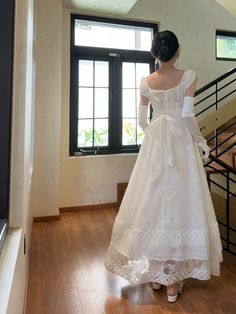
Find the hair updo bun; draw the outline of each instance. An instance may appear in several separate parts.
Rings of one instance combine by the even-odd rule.
[[[153,39],[152,44],[151,52],[154,57],[161,61],[168,61],[172,59],[175,53],[179,47],[179,43],[177,38],[175,34],[172,32],[167,30],[165,31],[159,32],[155,35]]]

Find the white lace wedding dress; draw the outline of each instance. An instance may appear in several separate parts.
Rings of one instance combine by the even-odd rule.
[[[209,279],[211,275],[219,275],[222,258],[222,248],[218,226],[208,187],[204,169],[197,145],[193,139],[189,129],[181,115],[185,90],[195,78],[195,73],[189,70],[184,72],[183,76],[179,85],[167,90],[153,90],[148,86],[146,78],[142,78],[140,86],[140,93],[149,99],[153,109],[153,119],[145,131],[145,136],[125,194],[114,224],[110,245],[107,251],[104,262],[107,269],[112,272],[119,275],[128,280],[130,284],[137,284],[149,282],[157,282],[165,285],[169,285],[190,277],[205,280]]]

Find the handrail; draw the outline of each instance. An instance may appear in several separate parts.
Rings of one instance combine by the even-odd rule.
[[[229,195],[236,197],[236,194],[232,192],[228,191],[228,189],[217,183],[209,178],[208,177],[208,182],[213,183],[222,190],[228,193],[229,193]],[[236,233],[236,230],[235,231]]]
[[[224,144],[231,139],[236,136],[236,132],[233,133],[228,137],[219,143],[218,142],[217,146],[212,148],[211,151],[216,150],[214,149],[218,148],[223,144]],[[228,146],[224,152],[228,151],[229,149],[236,145],[236,143],[235,141],[231,147],[231,144]],[[219,153],[221,154],[217,154],[217,157],[221,156],[223,154]]]
[[[219,164],[220,165],[224,168],[236,175],[236,169],[235,169],[223,161],[211,154],[210,154],[209,158],[212,159],[204,166],[206,167],[213,161]]]
[[[224,238],[221,233],[221,239],[226,242],[223,248],[228,252],[236,256],[236,252],[230,248],[231,245],[236,246],[236,243],[233,243],[231,239],[231,232],[236,233],[236,229],[232,228],[230,221],[230,213],[232,209],[230,203],[230,199],[232,198],[236,199],[236,193],[230,189],[230,183],[236,184],[235,177],[231,174],[236,175],[236,169],[232,167],[223,161],[219,159],[219,157],[236,145],[236,141],[229,144],[218,153],[218,148],[221,147],[222,149],[222,145],[235,136],[235,132],[225,139],[219,143],[218,140],[218,136],[227,130],[235,124],[235,121],[226,126],[221,130],[216,129],[215,134],[208,139],[208,142],[214,140],[215,140],[215,146],[211,150],[216,152],[216,155],[210,154],[209,161],[205,164],[205,168],[212,169],[222,177],[226,180],[226,185],[222,186],[221,182],[217,182],[217,180],[213,180],[208,174],[207,177],[209,188],[212,184],[226,193],[225,211],[226,213],[226,223],[218,220],[218,223],[224,228],[226,228]],[[219,87],[218,83],[229,77],[232,74],[236,73],[236,67],[229,71],[219,77],[206,85],[195,92],[195,96],[199,95],[207,90],[209,95],[204,94],[198,98],[198,100],[195,106],[202,104],[204,105],[196,115],[197,116],[208,110],[212,108],[217,112],[220,103],[227,97],[236,92],[236,89],[232,83],[234,83],[236,79],[235,77],[231,77],[229,82]],[[233,87],[229,93],[227,90],[227,94],[223,96],[218,93],[225,88],[230,85]],[[212,96],[215,97],[212,102],[210,106],[208,101]],[[218,169],[217,165],[223,168],[223,173],[222,169]],[[214,91],[210,90],[213,86],[215,89]]]
[[[218,83],[232,74],[236,72],[236,67],[228,71],[224,74],[220,76],[216,79],[207,84],[195,92],[195,96],[197,96],[211,87]]]
[[[230,128],[234,125],[236,124],[236,121],[234,121],[234,122],[229,125],[228,125],[218,132],[216,133],[218,134],[211,136],[213,137],[208,138],[207,142],[208,140],[208,142],[212,141],[215,137],[221,134]]]
[[[206,167],[208,168],[207,171],[207,176],[214,174],[219,174],[225,177],[226,179],[227,177],[228,176],[224,174],[226,173],[226,174],[231,171],[227,170],[228,169],[218,169],[211,165],[211,163]],[[236,179],[235,181],[234,179],[230,177],[229,180],[234,183],[236,183]],[[212,170],[209,170],[210,169]]]
[[[230,144],[219,152],[219,154],[217,151],[217,156],[215,157],[219,157],[218,158],[223,155],[228,151],[234,147],[235,145],[236,147],[236,141]],[[219,148],[221,143],[214,148],[217,149]]]
[[[199,116],[209,110],[212,109],[215,111],[217,111],[220,104],[228,97],[236,92],[235,84],[233,84],[236,80],[236,78],[234,74],[236,73],[236,67],[223,74],[216,79],[212,81],[195,92],[195,97],[200,95],[196,101],[195,104],[195,108],[199,109],[197,113],[196,112],[196,116]],[[219,94],[222,90],[226,91],[225,95]],[[230,85],[231,86],[231,90],[226,90],[226,87]],[[224,79],[229,78],[230,76],[230,79],[226,82],[223,81]],[[218,86],[221,81],[223,86]],[[213,97],[212,101],[211,97]],[[202,93],[205,92],[206,90],[206,93]]]
[[[211,154],[210,155],[210,160],[205,166],[205,167],[212,168],[218,172],[218,174],[226,178],[226,186],[222,186],[221,182],[218,182],[212,179],[211,179],[210,175],[207,175],[208,185],[209,183],[209,188],[211,191],[211,184],[212,184],[219,188],[226,193],[225,204],[225,208],[221,208],[225,210],[225,221],[218,218],[217,220],[219,224],[222,228],[226,228],[222,235],[222,232],[221,235],[221,239],[226,243],[222,243],[223,247],[224,250],[233,255],[236,256],[236,252],[233,250],[231,246],[232,246],[236,247],[236,242],[232,242],[232,233],[236,235],[236,229],[232,227],[231,220],[230,222],[231,216],[231,211],[234,210],[230,204],[233,204],[230,202],[231,198],[236,199],[236,195],[230,188],[230,181],[232,181],[235,185],[235,180],[230,177],[230,173],[236,174],[236,170],[227,164]],[[212,165],[213,161],[214,162],[222,166],[226,172],[226,173],[221,172],[213,166]]]

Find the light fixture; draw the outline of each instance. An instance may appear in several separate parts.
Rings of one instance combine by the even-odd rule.
[[[138,0],[64,0],[63,2],[65,7],[82,11],[85,11],[97,13],[104,13],[120,15],[126,15],[133,6],[137,1]]]

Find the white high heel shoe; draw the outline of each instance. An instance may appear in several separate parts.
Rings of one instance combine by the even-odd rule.
[[[183,282],[179,282],[178,285],[177,293],[175,295],[171,296],[167,294],[167,298],[168,302],[171,302],[172,303],[176,301],[178,297],[178,294],[181,293],[182,295],[183,291]]]
[[[153,289],[156,290],[160,290],[161,286],[161,284],[154,282],[152,284]]]

